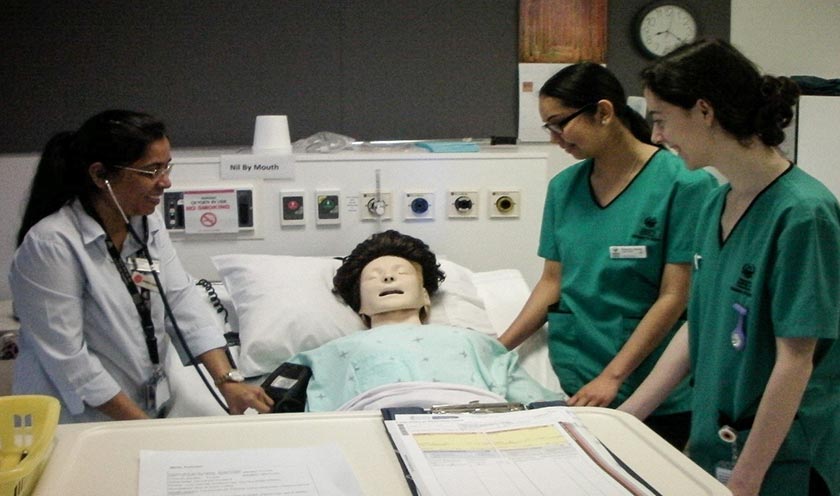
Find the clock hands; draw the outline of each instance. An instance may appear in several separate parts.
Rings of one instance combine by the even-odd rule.
[[[663,30],[656,33],[655,32],[655,36],[659,36],[665,34],[669,35],[673,38],[679,43],[685,43],[687,40],[679,37],[670,30],[673,24],[674,20],[673,14],[669,12],[667,16],[668,26]]]

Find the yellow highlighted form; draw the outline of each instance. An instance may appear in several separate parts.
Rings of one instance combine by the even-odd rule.
[[[567,445],[568,441],[561,432],[552,426],[538,426],[526,428],[478,433],[418,433],[413,436],[421,450],[430,452],[441,451],[490,451],[534,448],[563,445]]]

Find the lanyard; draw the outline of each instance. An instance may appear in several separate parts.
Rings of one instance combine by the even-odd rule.
[[[106,245],[109,253],[115,264],[126,287],[132,298],[140,318],[147,348],[151,362],[155,365],[159,365],[159,357],[154,326],[152,319],[151,313],[150,290],[143,288],[139,288],[134,282],[128,269],[123,261],[119,252],[110,237],[106,231]],[[144,239],[148,238],[148,221],[144,215],[143,219],[144,235]],[[149,270],[155,270],[151,266]]]

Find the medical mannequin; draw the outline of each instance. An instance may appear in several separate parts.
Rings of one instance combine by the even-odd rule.
[[[202,294],[180,264],[156,208],[165,190],[170,187],[171,151],[164,124],[150,116],[132,111],[110,110],[91,117],[77,131],[59,133],[48,142],[36,171],[9,275],[15,311],[20,320],[20,353],[16,361],[14,394],[48,394],[61,400],[61,422],[143,419],[164,414],[168,389],[163,372],[167,334],[175,340],[173,321],[166,315],[158,279],[193,355],[205,365],[234,414],[251,407],[263,412],[270,410],[271,401],[260,388],[239,382],[225,354],[223,334],[204,303]]]
[[[448,392],[462,387],[472,390],[462,394],[479,395],[460,398],[465,402],[473,400],[530,402],[563,399],[563,395],[545,389],[529,376],[519,364],[517,355],[506,350],[492,337],[477,331],[425,322],[430,313],[431,298],[444,278],[434,255],[421,240],[390,230],[375,235],[359,244],[345,260],[334,276],[334,291],[357,312],[369,328],[330,342],[318,348],[292,357],[289,362],[311,368],[313,377],[307,389],[307,408],[311,411],[338,409],[374,390],[415,383],[427,390],[421,401],[429,401],[438,393],[435,385],[450,385]]]
[[[333,280],[334,290],[363,320],[370,327],[387,323],[421,323],[427,319],[430,307],[430,298],[438,289],[446,275],[440,270],[434,253],[420,240],[393,230],[389,230],[373,236],[359,244],[343,261]],[[391,291],[397,285],[402,286],[395,292]]]
[[[387,255],[375,259],[367,264],[360,275],[359,287],[361,306],[358,313],[373,327],[390,324],[421,324],[420,313],[427,313],[430,306],[430,298],[427,290],[423,287],[422,270],[420,265],[400,257]]]

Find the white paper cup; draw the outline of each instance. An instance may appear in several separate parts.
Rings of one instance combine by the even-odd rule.
[[[287,116],[283,115],[261,115],[256,117],[254,135],[252,148],[255,153],[260,152],[291,152],[291,148]]]

